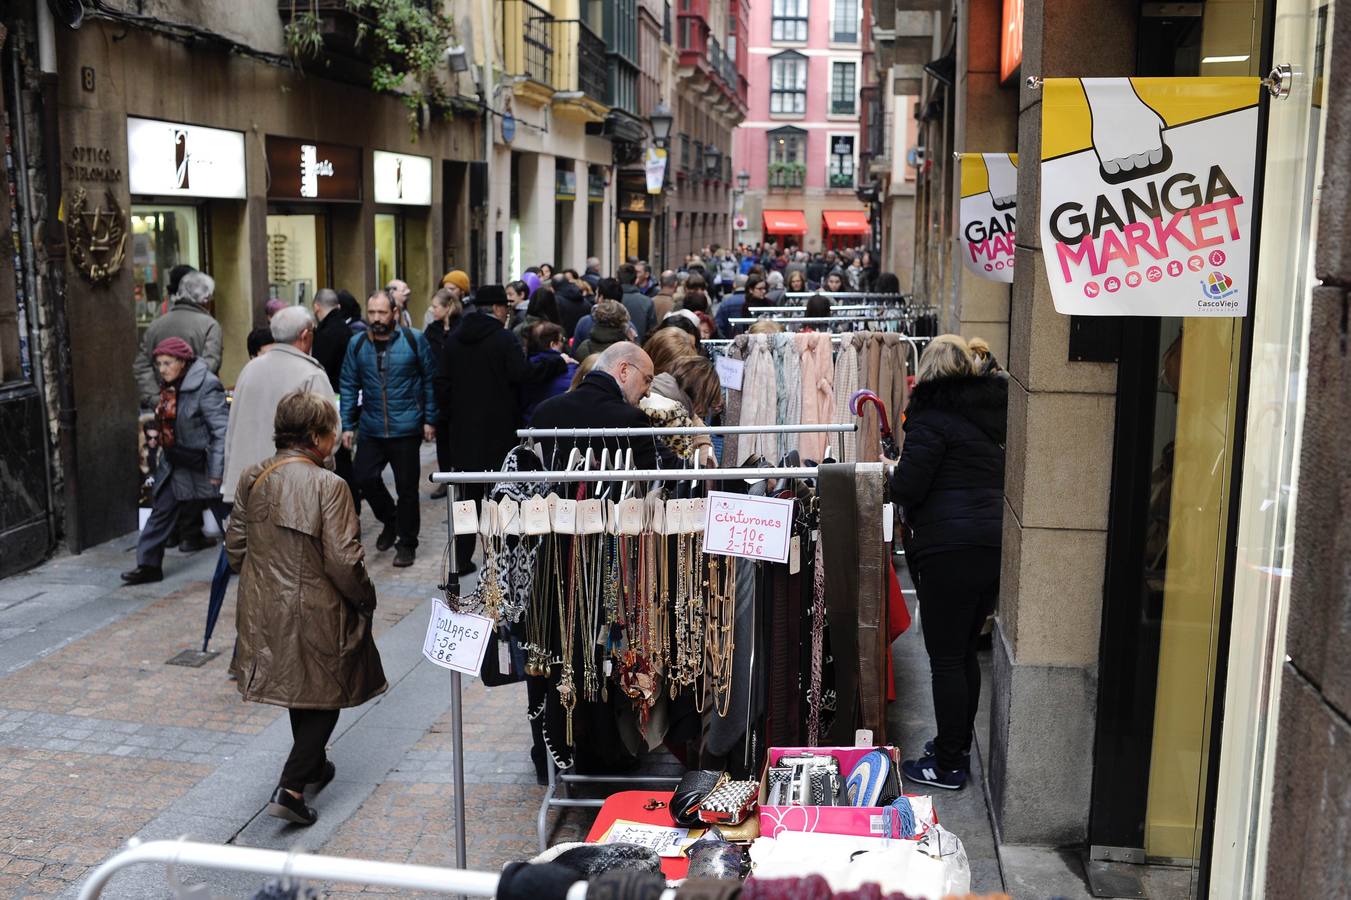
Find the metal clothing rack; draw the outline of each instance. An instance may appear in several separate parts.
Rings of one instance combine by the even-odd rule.
[[[160,864],[169,867],[185,866],[246,873],[281,878],[361,884],[475,897],[494,897],[500,876],[496,873],[299,853],[177,840],[158,840],[130,846],[96,868],[81,885],[78,900],[92,900],[101,896],[110,879],[122,870],[138,864]]]
[[[914,364],[910,371],[912,375],[917,370],[922,347],[933,339],[925,336],[918,337],[902,333],[890,332],[876,332],[880,333],[893,333],[909,345],[914,355]],[[706,339],[699,342],[701,346],[721,350],[734,342],[735,339]],[[837,345],[843,338],[858,334],[866,334],[874,332],[862,331],[835,332],[830,335],[832,343]],[[795,318],[782,321],[810,322],[817,321],[812,319]],[[755,319],[730,319],[734,323],[749,321],[758,321]],[[830,319],[821,321],[851,321],[847,319]]]
[[[455,574],[458,566],[453,510],[459,484],[479,484],[552,482],[709,481],[773,478],[816,478],[817,467],[764,467],[692,469],[446,472],[433,472],[428,478],[432,483],[447,485],[448,571]],[[600,807],[604,801],[567,797],[567,785],[581,783],[674,785],[679,779],[641,776],[586,776],[557,772],[550,754],[549,783],[537,816],[537,831],[541,852],[547,848],[547,813],[551,807]],[[462,678],[459,672],[451,670],[451,699],[457,866],[466,867],[465,829],[466,825],[464,767],[463,762],[464,733],[462,709]],[[653,436],[691,433],[689,427],[651,428],[520,429],[517,436],[525,437],[551,433],[557,436],[602,436]],[[785,433],[783,429],[793,429],[795,433],[829,432],[833,433],[857,430],[857,423],[812,425],[718,426],[696,430],[692,433]]]

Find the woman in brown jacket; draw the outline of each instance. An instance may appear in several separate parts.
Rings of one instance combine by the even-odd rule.
[[[294,391],[279,402],[274,422],[275,456],[246,470],[239,480],[225,545],[231,567],[240,574],[237,610],[238,645],[231,668],[244,699],[288,707],[294,741],[267,813],[303,825],[313,824],[318,814],[303,801],[305,787],[321,790],[335,775],[335,766],[325,757],[325,746],[336,725],[340,709],[360,705],[388,688],[370,622],[376,605],[376,592],[365,568],[354,509],[344,480],[323,465],[337,445],[339,420],[334,403],[316,394]]]

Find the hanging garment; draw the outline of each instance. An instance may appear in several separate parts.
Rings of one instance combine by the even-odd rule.
[[[799,359],[801,387],[800,424],[831,424],[834,414],[834,380],[833,345],[830,333],[819,332],[793,335],[800,352]],[[798,437],[798,451],[803,460],[821,461],[827,444],[832,444],[832,437],[824,433],[806,433]]]
[[[858,537],[857,559],[858,575],[858,650],[860,727],[870,729],[876,734],[886,734],[886,683],[889,671],[890,641],[888,626],[889,577],[891,564],[882,535],[882,508],[887,485],[883,466],[875,463],[857,465],[854,475],[855,504],[857,512],[855,531]]]
[[[770,334],[747,335],[748,340],[741,401],[740,424],[744,426],[777,424],[777,390],[778,374],[769,342]],[[771,434],[745,435],[738,445],[740,457],[732,460],[732,465],[738,465],[749,456],[756,454],[770,460],[777,460],[777,435]]]
[[[833,422],[844,424],[854,422],[855,418],[849,408],[851,396],[860,388],[858,378],[860,359],[859,349],[866,336],[861,334],[848,334],[841,337],[839,352],[835,360]],[[857,458],[857,434],[847,432],[840,435],[836,459],[841,462],[854,462]]]
[[[899,446],[902,432],[900,418],[904,411],[906,368],[906,361],[908,357],[908,344],[897,334],[885,334],[883,338],[883,344],[881,364],[881,379],[878,393],[886,408],[888,421],[893,437]]]
[[[727,425],[741,425],[741,408],[743,391],[728,389],[723,418],[723,423]],[[730,466],[738,464],[740,447],[738,435],[731,434],[723,436],[723,444],[719,459],[722,465]],[[727,346],[726,355],[729,359],[744,360],[746,342],[744,334],[735,339],[733,343]],[[743,389],[745,384],[743,372]]]
[[[777,423],[783,425],[799,425],[801,420],[802,392],[798,387],[801,381],[800,351],[793,334],[781,333],[774,335],[774,354],[778,376],[777,385]],[[779,434],[777,460],[798,449],[799,435],[791,433]]]
[[[869,390],[880,396],[883,334],[874,332],[867,334],[860,356],[860,365],[859,388]],[[875,462],[879,459],[880,447],[880,418],[875,405],[869,404],[864,409],[864,413],[861,417],[857,448],[859,462]]]

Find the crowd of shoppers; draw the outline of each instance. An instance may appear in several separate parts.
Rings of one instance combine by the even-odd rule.
[[[304,796],[335,777],[323,750],[341,708],[358,705],[386,688],[369,626],[376,595],[365,568],[359,518],[363,498],[380,526],[374,550],[395,549],[393,566],[412,565],[419,539],[421,444],[435,440],[439,469],[486,471],[501,466],[522,427],[705,426],[722,412],[723,388],[703,341],[739,332],[732,322],[753,308],[783,303],[785,292],[824,289],[898,291],[900,285],[865,254],[815,253],[744,246],[692,255],[680,269],[655,273],[639,260],[622,263],[609,279],[592,258],[583,273],[540,264],[506,285],[472,285],[465,271],[451,270],[431,298],[421,331],[412,327],[407,283],[396,278],[368,297],[364,313],[350,292],[321,289],[309,309],[273,301],[263,306],[268,322],[249,336],[251,360],[238,375],[230,408],[219,378],[221,329],[208,312],[215,284],[204,272],[180,271],[171,309],[148,330],[135,372],[163,449],[153,476],[152,506],[127,583],[160,580],[163,554],[181,507],[204,503],[227,526],[220,570],[240,572],[239,643],[230,669],[244,698],[288,707],[295,742],[268,807],[268,813],[303,825],[317,818]],[[979,685],[974,642],[997,597],[1006,389],[986,343],[945,334],[924,351],[905,423],[906,441],[891,482],[918,591],[933,676],[938,736],[903,770],[909,779],[950,789],[964,784]],[[709,434],[619,442],[640,468],[717,464]],[[458,576],[473,572],[476,534],[457,541]],[[565,459],[575,440],[544,441],[545,459]],[[820,294],[807,300],[807,315],[828,319],[832,301]],[[483,489],[461,486],[462,499],[478,499]],[[393,470],[394,497],[384,485],[386,468]]]

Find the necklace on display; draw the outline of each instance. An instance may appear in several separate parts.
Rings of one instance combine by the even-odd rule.
[[[735,580],[736,558],[714,556],[710,563],[711,572],[707,621],[706,656],[707,663],[706,676],[714,707],[720,717],[726,717],[730,709],[733,672],[735,605]],[[719,568],[724,569],[723,577],[719,576]]]

